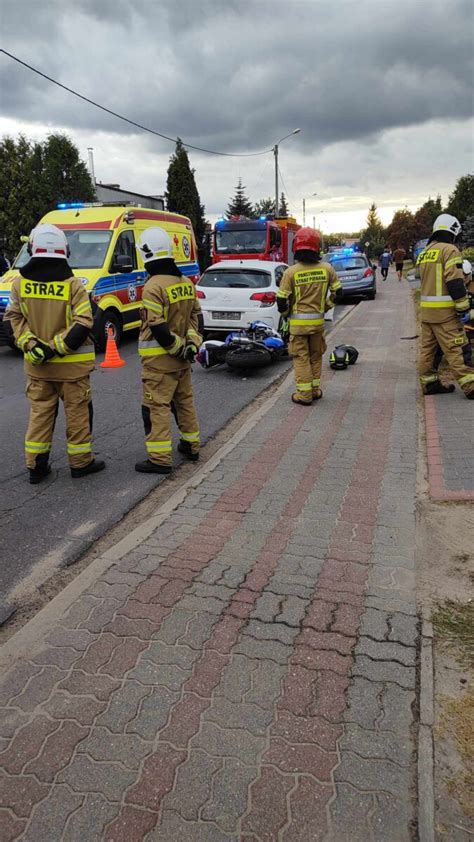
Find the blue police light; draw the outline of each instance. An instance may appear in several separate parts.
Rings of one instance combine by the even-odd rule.
[[[267,217],[266,215],[261,215],[260,217],[259,215],[259,220],[264,221],[266,221]]]
[[[65,210],[66,209],[71,209],[82,208],[84,207],[84,203],[80,202],[72,202],[70,203],[58,203],[57,205],[57,209]]]
[[[7,297],[1,297],[0,300],[0,304],[3,305],[8,305],[9,301],[9,298]]]

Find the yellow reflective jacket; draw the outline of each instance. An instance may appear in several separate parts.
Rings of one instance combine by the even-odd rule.
[[[304,335],[324,330],[324,312],[334,306],[336,293],[342,286],[333,267],[328,263],[319,261],[312,264],[297,263],[285,269],[277,295],[278,299],[286,299],[288,306],[290,335]]]
[[[80,325],[91,331],[93,324],[93,319],[89,297],[80,280],[74,277],[59,281],[44,281],[32,280],[19,276],[12,281],[10,301],[4,317],[10,321],[16,344],[21,351],[25,352],[35,345],[35,338],[48,345],[57,354],[47,362],[39,365],[33,365],[25,359],[24,365],[27,375],[37,380],[62,381],[72,381],[81,379],[94,369],[95,352],[93,340],[88,336],[79,348],[73,349],[67,345],[67,339],[73,328]]]
[[[189,367],[190,363],[174,356],[170,351],[174,346],[167,350],[160,345],[154,337],[150,327],[165,324],[174,336],[186,343],[193,343],[198,349],[202,342],[202,337],[199,333],[199,318],[201,311],[194,284],[184,276],[178,277],[171,275],[154,275],[147,280],[143,288],[141,313],[142,321],[139,338],[139,352],[143,368],[143,377],[153,379],[153,375],[163,372],[177,371]]]
[[[447,283],[460,280],[464,284],[462,269],[462,257],[457,247],[453,244],[432,241],[419,255],[417,261],[421,279],[420,302],[421,322],[440,323],[450,320],[458,313],[463,312],[469,308],[467,293],[463,296],[454,300],[449,291]]]

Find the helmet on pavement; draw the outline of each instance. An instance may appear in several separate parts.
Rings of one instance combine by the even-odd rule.
[[[438,216],[433,225],[433,233],[440,231],[446,231],[452,234],[456,237],[460,234],[462,228],[461,224],[457,218],[447,213],[443,213]]]
[[[462,270],[464,275],[467,275],[472,274],[472,265],[469,260],[465,259],[464,258],[462,265]]]
[[[40,224],[31,231],[27,247],[28,254],[32,257],[63,259],[67,259],[70,254],[70,250],[66,236],[64,232],[56,226],[49,224]]]
[[[342,370],[347,368],[350,363],[350,356],[345,346],[338,346],[330,353],[330,368],[337,370]]]
[[[298,229],[294,238],[292,246],[293,254],[301,250],[312,251],[319,254],[321,247],[321,240],[319,232],[308,227]]]
[[[355,347],[348,345],[344,344],[344,345],[337,346],[337,349],[342,349],[348,354],[349,360],[348,359],[349,365],[354,365],[358,359],[359,353]]]
[[[159,227],[151,227],[144,230],[140,236],[137,245],[137,250],[141,255],[144,263],[172,257],[172,249],[170,237],[166,231]]]

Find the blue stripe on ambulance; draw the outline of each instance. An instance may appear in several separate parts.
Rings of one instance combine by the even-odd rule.
[[[94,294],[102,296],[106,294],[117,292],[129,287],[131,283],[136,282],[136,286],[143,286],[148,275],[142,271],[135,271],[135,272],[104,276],[98,279],[92,290]],[[184,276],[188,277],[199,274],[199,267],[197,263],[183,264],[177,263],[178,267]]]

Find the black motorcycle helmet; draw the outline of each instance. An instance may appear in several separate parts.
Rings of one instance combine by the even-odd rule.
[[[349,353],[345,350],[345,346],[338,346],[330,353],[330,367],[335,370],[342,370],[347,368],[350,360]]]
[[[358,358],[359,354],[358,350],[353,346],[344,344],[336,347],[341,348],[345,350],[349,355],[349,364],[354,365]]]

